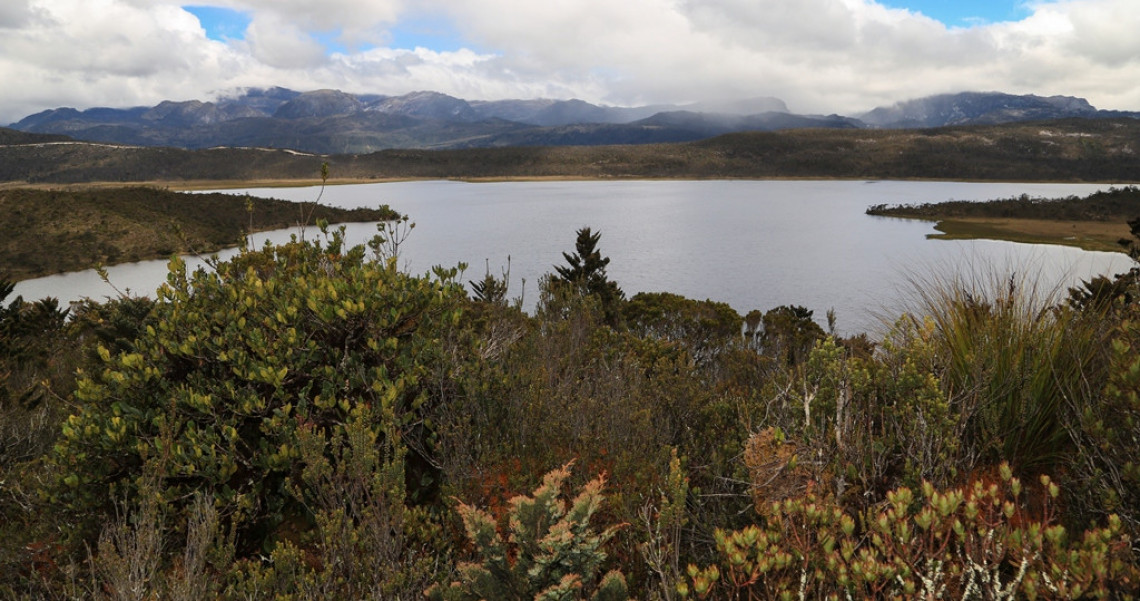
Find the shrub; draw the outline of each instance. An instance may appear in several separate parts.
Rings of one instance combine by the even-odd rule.
[[[802,367],[789,372],[769,405],[770,427],[752,436],[744,457],[749,469],[753,496],[759,508],[814,487],[848,505],[865,506],[880,501],[887,490],[901,482],[917,485],[925,478],[944,485],[954,480],[962,427],[935,375],[935,350],[931,343],[933,325],[918,326],[904,318],[873,357],[857,357],[830,337],[816,344]]]
[[[721,353],[733,347],[734,343],[740,339],[743,320],[728,304],[709,300],[697,301],[669,293],[637,293],[623,308],[625,321],[630,331],[640,336],[674,341],[684,346],[698,363],[710,363]]]
[[[801,306],[790,306],[784,305],[766,312],[762,318],[762,328],[758,333],[759,348],[765,353],[790,366],[798,364],[805,360],[815,342],[824,337],[825,331],[813,320],[813,311]]]
[[[480,509],[460,503],[458,511],[463,522],[467,537],[477,556],[477,561],[459,564],[456,569],[458,580],[446,586],[436,585],[426,592],[428,598],[437,601],[474,601],[482,599],[554,601],[559,600],[586,599],[622,601],[628,597],[625,580],[620,571],[612,570],[602,575],[601,569],[607,557],[603,547],[617,532],[616,525],[597,533],[589,522],[603,501],[604,478],[599,477],[586,484],[579,495],[568,503],[561,497],[561,486],[570,473],[568,464],[562,468],[549,472],[531,496],[519,496],[510,500],[506,531],[500,530],[494,517]]]
[[[1133,536],[1140,536],[1140,509],[1135,500],[1140,498],[1140,418],[1140,358],[1135,351],[1140,344],[1140,323],[1126,319],[1117,328],[1110,344],[1110,363],[1107,381],[1102,391],[1083,404],[1075,404],[1071,407],[1072,427],[1077,444],[1077,451],[1072,465],[1071,484],[1077,491],[1072,500],[1073,508],[1095,519],[1103,519],[1106,513],[1118,513]]]
[[[74,382],[74,373],[81,354],[70,336],[71,329],[65,321],[70,311],[60,308],[55,298],[29,302],[20,298],[8,299],[15,287],[12,282],[0,278],[0,598],[29,596],[39,577],[34,568],[54,562],[54,516],[44,510],[40,498],[40,483],[54,476],[40,458],[51,449],[67,411],[66,401]]]
[[[925,598],[988,599],[1069,599],[1137,594],[1137,566],[1129,555],[1127,538],[1120,537],[1120,519],[1110,517],[1106,526],[1071,537],[1058,522],[1055,501],[1061,491],[1047,476],[1040,480],[1040,506],[1031,508],[1025,488],[1004,463],[997,478],[988,481],[978,480],[970,486],[941,491],[926,482],[920,499],[907,487],[891,491],[884,507],[856,514],[846,512],[831,500],[811,493],[772,504],[767,523],[732,532],[716,531],[719,563],[703,568],[689,566],[689,581],[680,587],[681,595],[703,598],[806,599],[900,599]]]
[[[392,454],[426,435],[423,417],[430,401],[425,382],[441,350],[433,331],[454,325],[461,288],[442,271],[440,279],[413,277],[396,271],[394,259],[380,263],[366,261],[363,247],[343,248],[340,233],[332,233],[326,243],[303,241],[241,253],[238,257],[189,274],[176,259],[145,330],[133,344],[114,353],[102,347],[100,367],[84,375],[77,387],[78,412],[68,418],[53,457],[62,471],[55,497],[74,509],[100,515],[115,490],[133,490],[142,472],[157,474],[159,494],[176,510],[198,490],[214,495],[220,513],[238,528],[239,553],[266,551],[292,531],[307,532],[314,521],[308,495],[294,484],[306,481],[303,469],[315,459],[303,457],[304,436],[319,435],[329,442],[322,452],[334,466],[347,459],[342,452],[353,436],[374,437],[385,451],[376,466],[397,460],[401,472],[411,464]],[[433,479],[421,469],[406,476],[422,486],[410,494],[426,495]],[[364,434],[345,431],[353,420],[363,421]]]
[[[563,253],[567,266],[556,266],[557,275],[551,280],[553,285],[565,287],[580,295],[592,296],[598,299],[607,324],[613,326],[617,325],[620,315],[620,306],[626,297],[616,282],[609,279],[606,268],[610,261],[609,257],[603,257],[597,247],[601,235],[600,231],[593,234],[588,226],[578,230],[575,246],[576,253]]]

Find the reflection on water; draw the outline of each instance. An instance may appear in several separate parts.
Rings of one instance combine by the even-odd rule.
[[[1088,252],[1073,248],[988,241],[929,241],[924,237],[933,231],[930,223],[863,215],[868,205],[990,199],[1025,194],[1050,197],[1087,194],[1105,186],[1086,184],[1014,184],[915,182],[771,181],[685,181],[468,183],[435,181],[329,187],[321,202],[346,208],[387,204],[411,217],[418,225],[402,248],[405,266],[415,273],[425,273],[434,265],[470,264],[465,280],[481,279],[486,259],[495,275],[511,261],[511,296],[524,295],[526,307],[533,307],[538,278],[563,262],[562,252],[572,250],[576,229],[587,225],[602,233],[599,249],[612,259],[608,272],[630,296],[639,291],[669,291],[693,298],[726,301],[741,313],[786,304],[806,305],[821,319],[826,309],[835,308],[841,331],[876,330],[882,315],[895,315],[908,295],[908,282],[931,274],[983,270],[1016,273],[1047,287],[1072,285],[1082,278],[1125,271],[1130,263],[1122,254]],[[20,282],[15,293],[30,299],[53,295],[65,301],[82,297],[103,298],[117,293],[91,271]],[[109,267],[111,283],[137,294],[150,294],[166,277],[164,260]],[[316,197],[315,188],[277,188],[232,191],[308,202]],[[375,224],[348,224],[345,229],[350,242],[363,243],[376,233]],[[256,236],[254,242],[288,240],[293,231],[284,230]],[[202,259],[189,259],[192,268]]]

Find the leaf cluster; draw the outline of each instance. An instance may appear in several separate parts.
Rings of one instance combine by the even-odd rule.
[[[423,436],[423,416],[430,399],[422,383],[439,351],[429,331],[454,324],[457,314],[449,298],[462,293],[456,283],[408,276],[388,265],[366,261],[362,248],[343,249],[339,233],[332,234],[327,244],[299,242],[242,253],[240,257],[189,273],[176,258],[167,284],[160,289],[151,322],[129,349],[115,353],[98,346],[104,366],[80,379],[76,393],[78,411],[67,419],[53,457],[61,472],[57,499],[76,509],[101,505],[114,489],[133,489],[140,470],[156,473],[166,501],[176,504],[196,490],[208,490],[240,528],[242,548],[259,548],[278,538],[277,528],[293,519],[307,519],[302,500],[287,483],[300,480],[305,437],[320,435],[332,440],[327,451],[336,457],[348,424],[364,418],[369,433],[394,449],[403,447],[396,439]]]
[[[1120,537],[1120,519],[1111,519],[1106,527],[1088,530],[1073,538],[1056,520],[1056,501],[1061,489],[1044,476],[1032,495],[1004,463],[995,479],[975,481],[972,485],[942,491],[924,482],[921,497],[904,487],[889,492],[885,506],[853,515],[829,499],[810,494],[772,504],[767,523],[735,531],[716,531],[719,562],[704,568],[689,566],[689,580],[679,586],[682,596],[768,598],[877,599],[946,598],[981,599],[1070,599],[1134,594],[1135,566],[1129,563],[1127,540]]]
[[[483,510],[460,503],[458,511],[478,561],[458,564],[457,569],[458,580],[447,586],[435,586],[427,592],[427,597],[434,600],[473,601],[480,599],[526,600],[583,599],[621,601],[628,598],[625,577],[616,569],[602,574],[600,569],[607,556],[601,547],[618,531],[616,525],[596,533],[590,522],[602,503],[604,479],[600,477],[587,483],[576,497],[568,502],[561,498],[561,488],[569,473],[570,464],[547,474],[532,495],[516,497],[510,500],[505,532],[500,532],[495,518]]]

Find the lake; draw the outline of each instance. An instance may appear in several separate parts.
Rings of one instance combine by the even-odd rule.
[[[1131,266],[1127,256],[1064,247],[989,241],[927,240],[932,223],[864,215],[868,205],[992,199],[1025,194],[1048,197],[1086,195],[1108,185],[925,182],[779,181],[586,181],[475,183],[446,181],[422,181],[327,187],[320,202],[343,207],[390,205],[418,224],[402,248],[402,265],[418,274],[436,265],[468,264],[464,280],[481,280],[487,263],[497,276],[510,260],[510,297],[523,296],[526,309],[535,305],[538,278],[564,262],[562,252],[573,252],[576,230],[587,225],[602,234],[598,249],[612,259],[607,272],[629,296],[640,291],[668,291],[692,298],[725,301],[742,314],[786,304],[805,305],[822,323],[826,310],[835,308],[841,332],[880,331],[882,316],[895,316],[914,295],[911,280],[954,273],[1011,272],[1047,287],[1071,285],[1095,275],[1120,273]],[[117,294],[91,271],[53,276],[18,283],[15,293],[30,299],[53,295],[64,301]],[[165,279],[165,260],[109,267],[110,280],[120,290],[149,295]],[[317,199],[319,188],[240,189],[229,192],[304,201]],[[347,224],[349,241],[364,242],[377,232],[374,224]],[[288,240],[291,229],[255,235],[254,242]]]

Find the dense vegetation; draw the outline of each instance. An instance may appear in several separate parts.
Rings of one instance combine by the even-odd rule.
[[[72,141],[68,136],[55,134],[46,134],[30,133],[4,127],[0,127],[0,145],[19,144],[43,144],[55,142],[61,142]]]
[[[1027,195],[983,202],[959,201],[902,205],[874,205],[865,210],[868,215],[922,219],[937,221],[935,228],[943,233],[932,237],[951,239],[987,238],[1032,243],[1062,244],[1100,251],[1121,251],[1121,242],[1128,244],[1126,224],[1140,213],[1140,187],[1126,186],[1120,188],[1114,187],[1083,197],[1072,196],[1058,199],[1035,198]]]
[[[325,206],[270,199],[219,194],[188,194],[147,187],[74,190],[0,189],[0,213],[4,214],[5,234],[0,243],[0,274],[16,280],[56,273],[90,268],[98,264],[108,264],[166,257],[174,253],[209,252],[237,245],[246,233],[283,228],[320,219],[332,222],[391,220],[399,216],[388,208],[347,210]]]
[[[968,217],[979,217],[1076,221],[1108,221],[1124,223],[1140,214],[1140,186],[1123,186],[1095,192],[1085,197],[1071,196],[1059,199],[1049,199],[1022,195],[1018,197],[981,202],[967,201],[951,201],[905,205],[873,205],[866,210],[867,215],[937,219]]]
[[[1135,273],[1088,283],[1065,298],[1036,298],[1030,284],[1002,278],[989,288],[949,280],[922,287],[922,303],[882,340],[834,337],[802,306],[741,315],[724,304],[659,293],[626,297],[607,274],[600,233],[581,229],[565,262],[543,281],[533,316],[523,312],[503,281],[488,273],[467,295],[461,270],[439,268],[420,276],[397,269],[407,222],[386,223],[370,247],[345,248],[338,233],[256,249],[191,273],[177,259],[155,300],[126,297],[62,310],[52,301],[9,300],[10,285],[0,287],[0,596],[17,598],[204,599],[444,599],[917,598],[1132,598],[1140,593],[1140,402],[1140,306]]]
[[[784,177],[882,179],[961,179],[985,181],[1139,181],[1140,169],[1134,150],[1140,147],[1140,119],[1070,120],[913,130],[794,130],[732,134],[690,143],[605,146],[519,147],[459,150],[392,150],[360,155],[310,156],[281,150],[225,148],[192,151],[169,148],[120,147],[83,144],[0,144],[0,181],[35,183],[75,183],[86,182],[303,180],[310,177],[327,160],[343,180],[406,178],[586,177],[591,178],[747,178]]]

